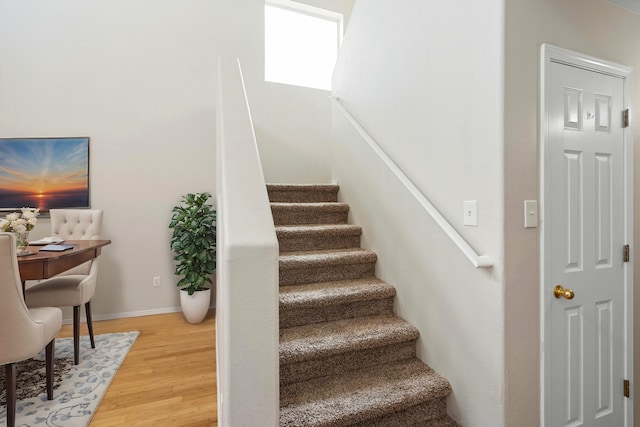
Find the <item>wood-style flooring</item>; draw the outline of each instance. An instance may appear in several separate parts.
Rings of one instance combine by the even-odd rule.
[[[202,324],[188,324],[181,313],[176,313],[102,321],[94,321],[94,335],[138,330],[140,334],[123,362],[91,422],[89,427],[118,426],[201,427],[217,426],[215,339],[215,311],[210,311]],[[59,337],[73,337],[72,325],[64,325]],[[87,336],[86,324],[82,324],[81,336]]]

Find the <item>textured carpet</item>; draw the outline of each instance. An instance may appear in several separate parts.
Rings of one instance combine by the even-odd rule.
[[[454,427],[458,425],[446,414],[446,399],[452,390],[448,381],[416,357],[416,343],[420,333],[414,326],[393,314],[394,287],[375,277],[376,253],[360,248],[361,227],[347,223],[350,205],[338,202],[338,185],[311,185],[269,184],[267,188],[280,248],[279,266],[280,300],[279,312],[280,320],[280,426],[357,427]]]
[[[65,363],[73,361],[73,342],[71,338],[57,339],[55,351],[56,366],[60,368],[54,370],[55,380],[58,384],[54,391],[54,399],[49,402],[46,398],[46,389],[44,377],[44,352],[18,367],[17,388],[19,395],[30,395],[31,397],[19,397],[16,406],[16,425],[21,427],[38,426],[84,427],[88,425],[106,392],[113,378],[139,333],[138,331],[98,335],[95,336],[96,348],[91,350],[89,336],[81,336],[80,351],[80,364]],[[2,382],[2,406],[0,406],[0,427],[6,426],[6,401],[3,375]],[[36,368],[40,372],[31,373],[30,368]]]

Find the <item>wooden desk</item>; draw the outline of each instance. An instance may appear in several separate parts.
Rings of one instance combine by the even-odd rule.
[[[40,246],[29,246],[28,249],[33,254],[18,257],[18,261],[20,276],[22,281],[31,280],[37,280],[46,279],[95,258],[101,254],[101,247],[111,244],[111,240],[65,240],[63,244],[75,244],[74,248],[62,252],[40,251]]]

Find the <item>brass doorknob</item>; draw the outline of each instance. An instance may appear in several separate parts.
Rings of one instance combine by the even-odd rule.
[[[554,297],[558,299],[562,297],[569,300],[574,298],[574,291],[570,289],[564,289],[561,285],[557,285],[554,289]]]

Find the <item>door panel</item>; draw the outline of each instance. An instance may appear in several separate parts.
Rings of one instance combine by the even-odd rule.
[[[613,346],[613,313],[611,301],[596,303],[596,335],[597,339],[596,346],[596,388],[597,392],[596,411],[596,416],[599,417],[609,414],[612,410],[613,396],[612,382],[613,374],[612,356]]]
[[[564,310],[564,324],[565,334],[568,338],[565,361],[566,367],[566,383],[567,392],[566,403],[567,407],[566,416],[566,421],[570,423],[581,423],[584,416],[584,409],[583,405],[584,399],[583,393],[584,383],[584,370],[582,354],[584,346],[583,340],[584,340],[583,307],[571,307]]]
[[[566,207],[565,209],[566,259],[565,271],[568,272],[572,271],[576,272],[582,270],[583,248],[583,226],[582,222],[583,214],[582,210],[583,204],[582,198],[583,178],[582,153],[574,151],[565,151],[565,172],[564,176],[565,198]]]
[[[596,236],[596,268],[612,268],[612,225],[611,221],[612,215],[611,185],[612,181],[612,174],[611,155],[607,154],[597,153],[595,156],[595,193],[596,201],[595,206]]]

